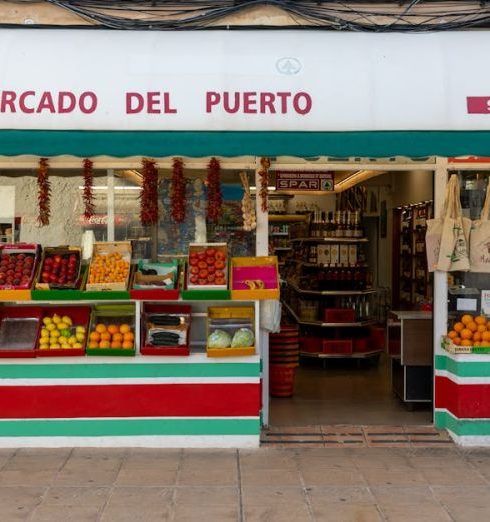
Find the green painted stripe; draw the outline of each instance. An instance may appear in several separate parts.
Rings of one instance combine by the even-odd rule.
[[[128,291],[107,291],[103,292],[72,290],[32,290],[32,299],[36,301],[54,301],[61,300],[65,301],[102,300],[130,300],[130,295]]]
[[[331,132],[295,132],[169,131],[93,131],[1,130],[0,135],[0,155],[13,156],[23,154],[31,154],[41,156],[54,156],[64,154],[86,157],[101,155],[124,157],[135,155],[144,155],[156,157],[173,156],[192,156],[197,157],[213,155],[232,156],[246,155],[269,156],[287,155],[304,157],[322,155],[342,157],[386,157],[400,155],[419,158],[432,155],[455,156],[472,154],[490,156],[490,131],[395,131]]]
[[[134,363],[128,364],[113,363],[107,364],[57,364],[53,365],[45,364],[0,364],[0,379],[64,379],[75,378],[79,379],[88,378],[94,379],[103,378],[113,378],[118,379],[133,378],[185,377],[260,377],[260,362],[246,363],[216,363],[212,361],[208,363],[171,363],[163,364],[159,363],[147,364]]]
[[[465,419],[458,419],[454,417],[447,412],[443,411],[435,411],[434,422],[437,429],[447,429],[460,436],[483,436],[490,435],[490,419],[477,419],[473,420]]]
[[[490,356],[488,362],[457,361],[444,355],[437,355],[435,359],[435,364],[436,370],[444,370],[460,377],[490,377]]]
[[[193,435],[260,435],[260,418],[246,419],[198,419],[194,418],[170,419],[160,418],[162,419],[94,419],[52,420],[10,420],[0,421],[0,437],[35,437],[78,436],[82,437],[113,436]]]

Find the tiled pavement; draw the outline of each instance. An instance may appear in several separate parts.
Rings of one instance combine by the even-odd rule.
[[[465,450],[447,444],[447,447],[319,447],[285,448],[269,446],[254,450],[68,449],[34,449],[0,450],[0,522],[23,520],[58,522],[63,521],[138,521],[151,522],[155,520],[218,522],[224,521],[291,522],[314,521],[326,522],[417,521],[489,522],[490,518],[490,450],[481,449]]]

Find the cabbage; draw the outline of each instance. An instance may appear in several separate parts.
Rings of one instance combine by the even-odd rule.
[[[239,328],[235,333],[231,342],[231,347],[250,347],[254,345],[254,334],[252,330],[248,328]]]
[[[231,342],[231,338],[230,334],[225,331],[217,329],[210,334],[208,338],[208,346],[211,348],[225,348],[230,347]]]

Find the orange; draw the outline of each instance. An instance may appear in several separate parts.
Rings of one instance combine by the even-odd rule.
[[[476,347],[482,346],[481,342],[476,341],[476,342],[473,343],[473,346]]]
[[[100,323],[96,325],[95,330],[100,333],[106,332],[107,329],[105,325],[101,323]]]
[[[112,341],[115,342],[120,342],[120,344],[123,340],[123,334],[119,333],[114,333],[112,336]]]
[[[93,342],[97,343],[100,339],[100,335],[98,332],[94,331],[95,332],[91,332],[89,336],[90,341]]]
[[[124,342],[130,342],[132,345],[132,343],[134,340],[134,334],[131,332],[127,332],[129,333],[124,333],[123,338]]]
[[[471,322],[473,322],[473,316],[470,314],[466,314],[461,317],[461,322],[465,325],[466,325]]]
[[[480,315],[478,316],[476,316],[474,320],[478,325],[486,325],[487,321],[485,317]]]
[[[482,333],[482,341],[487,342],[487,343],[490,342],[490,331],[487,331]]]
[[[117,333],[119,333],[119,327],[115,325],[112,324],[108,326],[107,329],[108,332],[113,335]]]
[[[481,338],[481,333],[479,332],[475,332],[473,335],[473,341],[481,341],[482,337]]]
[[[456,322],[453,327],[453,329],[457,332],[461,332],[464,328],[464,324],[461,322]]]
[[[478,324],[478,326],[477,331],[481,333],[485,332],[487,330],[486,325],[487,324]]]
[[[453,339],[453,338],[458,336],[457,332],[453,330],[452,330],[448,332],[447,337],[451,339]]]
[[[125,333],[129,333],[131,330],[130,326],[127,324],[121,324],[119,328],[120,333],[125,334]]]
[[[111,339],[111,334],[108,332],[104,332],[100,334],[100,340],[103,341],[110,341]]]
[[[122,344],[122,348],[127,349],[132,349],[133,347],[133,342],[129,341],[124,341]]]
[[[461,339],[460,337],[456,337],[452,339],[452,342],[456,345],[461,345],[462,340]]]
[[[467,339],[463,339],[461,342],[461,346],[473,346],[473,344],[471,340]]]
[[[101,341],[99,344],[99,348],[110,348],[111,346],[110,342],[108,341]]]
[[[121,342],[117,341],[113,341],[111,344],[111,348],[121,348],[122,346]]]
[[[466,328],[460,332],[460,337],[464,340],[472,339],[473,335],[473,332],[470,330]]]
[[[477,323],[473,321],[470,321],[466,326],[466,328],[472,331],[472,332],[476,332],[478,327]]]
[[[98,342],[90,341],[88,347],[88,348],[92,349],[97,348],[99,348],[99,344]]]

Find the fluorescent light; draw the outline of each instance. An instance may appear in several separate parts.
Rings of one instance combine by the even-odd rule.
[[[269,186],[266,188],[270,191],[275,191],[276,189],[276,187],[274,186]],[[256,186],[250,186],[250,190],[256,190]]]

